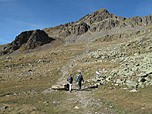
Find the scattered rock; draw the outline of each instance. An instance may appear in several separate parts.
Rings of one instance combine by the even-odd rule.
[[[115,88],[111,87],[108,87],[109,90],[113,90]]]
[[[73,108],[78,110],[79,108],[80,107],[76,106]]]
[[[143,78],[139,81],[144,82],[147,80],[144,78]]]
[[[129,91],[133,93],[135,92],[139,92],[135,89]]]

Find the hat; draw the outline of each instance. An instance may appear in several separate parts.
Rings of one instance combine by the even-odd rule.
[[[77,70],[78,73],[81,73],[81,70]]]

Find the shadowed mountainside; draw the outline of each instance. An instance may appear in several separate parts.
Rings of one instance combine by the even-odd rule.
[[[27,31],[23,32],[15,38],[15,40],[11,43],[3,47],[2,52],[1,50],[0,55],[9,54],[19,49],[23,51],[26,50],[30,49],[34,49],[35,48],[43,45],[49,43],[55,39],[48,37],[48,35],[42,30],[34,30],[32,31]]]

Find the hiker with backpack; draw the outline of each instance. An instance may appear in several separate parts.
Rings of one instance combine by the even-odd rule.
[[[69,91],[71,92],[72,91],[72,87],[73,79],[72,74],[70,74],[67,80],[69,85]]]
[[[79,74],[77,77],[76,81],[78,81],[78,83],[79,91],[81,88],[81,82],[83,81],[84,82],[83,76],[82,75],[80,71]]]

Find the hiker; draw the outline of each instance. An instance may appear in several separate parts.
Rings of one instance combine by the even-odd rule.
[[[69,91],[71,92],[72,91],[72,87],[73,79],[72,74],[70,74],[67,80],[69,85]]]
[[[83,76],[82,75],[80,71],[79,74],[77,77],[76,81],[78,81],[78,86],[80,90],[81,88],[81,82],[83,81],[84,82]]]

